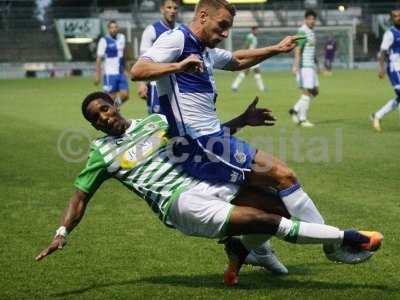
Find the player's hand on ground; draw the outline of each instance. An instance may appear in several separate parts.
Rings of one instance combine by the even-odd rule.
[[[272,126],[276,123],[276,118],[272,115],[272,111],[266,108],[257,108],[257,106],[259,99],[260,98],[256,97],[255,98],[252,103],[251,103],[243,114],[243,120],[246,125],[251,126]]]
[[[145,100],[147,99],[147,95],[148,89],[146,84],[142,83],[141,82],[138,86],[138,93],[139,97]]]
[[[35,257],[36,261],[40,261],[41,260],[47,256],[58,250],[62,250],[63,248],[66,244],[67,243],[65,237],[61,236],[56,236],[48,247],[41,252],[38,256]]]
[[[379,70],[378,76],[381,80],[382,79],[385,77],[385,71],[383,70]]]
[[[275,46],[277,51],[282,53],[286,53],[289,52],[294,49],[297,45],[296,41],[305,37],[300,36],[287,36],[280,42],[276,45]]]
[[[197,72],[202,73],[204,69],[203,61],[200,59],[198,55],[192,54],[190,56],[178,63],[178,68],[180,72],[184,72],[193,73]]]

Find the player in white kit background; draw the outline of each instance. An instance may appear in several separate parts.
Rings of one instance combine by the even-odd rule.
[[[179,26],[176,20],[178,13],[179,5],[177,0],[163,0],[160,7],[160,12],[162,16],[160,20],[151,24],[147,26],[143,32],[141,39],[140,48],[140,54],[142,55],[151,47],[161,34],[165,32],[173,29]],[[156,82],[152,81],[148,83],[146,82],[139,81],[137,87],[138,85],[138,94],[141,98],[147,100],[148,113],[162,113],[158,97],[156,86]]]
[[[383,79],[385,75],[385,62],[386,64],[386,71],[392,86],[397,96],[390,100],[381,108],[376,112],[371,115],[371,118],[374,129],[379,132],[382,132],[380,121],[385,115],[399,107],[400,101],[400,9],[396,9],[391,12],[391,18],[394,25],[386,31],[381,44],[379,56],[379,78]]]
[[[260,64],[256,64],[258,65],[253,66],[249,69],[239,72],[239,73],[233,82],[231,88],[234,92],[238,91],[239,87],[241,83],[248,74],[249,74],[250,70],[254,70],[254,78],[256,82],[258,89],[262,92],[266,91],[266,87],[263,82],[261,75],[261,73]],[[250,33],[246,35],[245,40],[245,48],[248,49],[256,49],[258,44],[257,34],[258,28],[257,26],[253,26]]]
[[[301,96],[293,107],[289,111],[289,113],[292,117],[293,122],[303,127],[314,127],[314,125],[309,121],[307,116],[311,101],[319,94],[319,82],[317,72],[319,71],[318,62],[316,54],[316,40],[314,31],[317,15],[313,10],[307,10],[305,14],[304,24],[298,30],[297,34],[305,38],[298,41],[298,46],[295,50],[295,57],[292,71],[296,77],[297,82],[302,92]]]
[[[122,33],[118,33],[119,29],[116,20],[109,21],[107,26],[108,30],[108,34],[103,37],[101,37],[98,43],[96,63],[95,85],[99,85],[102,72],[103,72],[103,91],[110,95],[117,105],[119,105],[128,100],[129,96],[129,91],[128,82],[125,73],[125,50],[126,42],[125,37]]]

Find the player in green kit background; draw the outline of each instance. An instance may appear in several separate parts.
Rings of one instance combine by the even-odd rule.
[[[231,87],[234,92],[237,92],[241,83],[245,77],[249,74],[250,70],[254,70],[254,76],[258,89],[262,92],[266,91],[267,89],[263,82],[261,75],[261,73],[260,64],[256,64],[258,65],[255,65],[249,69],[239,72]],[[243,48],[250,49],[256,49],[258,44],[257,33],[258,27],[255,26],[251,28],[251,32],[250,33],[246,35],[245,42],[245,47]]]
[[[308,119],[307,115],[310,105],[312,99],[318,95],[319,82],[317,73],[318,69],[318,63],[316,53],[316,40],[314,30],[317,14],[311,10],[306,10],[304,24],[300,27],[297,34],[304,37],[304,39],[298,40],[298,45],[295,50],[295,57],[292,70],[297,80],[299,86],[302,91],[302,93],[297,103],[288,111],[292,117],[293,122],[303,127],[315,127]]]

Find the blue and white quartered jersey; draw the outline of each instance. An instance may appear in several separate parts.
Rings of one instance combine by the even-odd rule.
[[[114,40],[109,34],[99,40],[97,51],[97,56],[104,58],[103,71],[105,75],[118,75],[124,73],[124,67],[125,63],[124,60],[125,36],[119,32]]]
[[[387,51],[389,56],[388,67],[388,71],[391,72],[400,72],[400,31],[394,27],[391,27],[390,29],[385,32],[381,45],[381,50],[383,51]]]
[[[141,55],[145,53],[149,48],[151,48],[154,43],[159,37],[159,36],[165,32],[179,27],[181,25],[177,23],[176,22],[174,28],[171,28],[161,20],[158,21],[153,23],[147,26],[144,30],[141,38],[140,49],[140,53]]]
[[[225,69],[232,60],[233,56],[231,52],[221,49],[216,48],[212,49],[205,47],[199,39],[192,33],[188,27],[182,25],[177,29],[166,32],[159,37],[152,46],[140,57],[143,59],[148,59],[158,63],[165,63],[180,62],[192,54],[197,54],[204,62],[204,73],[186,73],[186,72],[171,74],[162,77],[157,80],[157,89],[159,94],[160,102],[163,112],[166,114],[171,130],[170,134],[180,136],[190,135],[193,139],[221,131],[221,124],[216,112],[215,101],[217,96],[215,82],[213,74],[213,69]]]

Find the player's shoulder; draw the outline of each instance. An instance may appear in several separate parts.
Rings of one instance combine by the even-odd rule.
[[[180,43],[184,41],[185,39],[185,35],[183,31],[179,27],[168,31],[163,32],[159,37],[156,42],[167,40],[168,40],[175,43]]]

